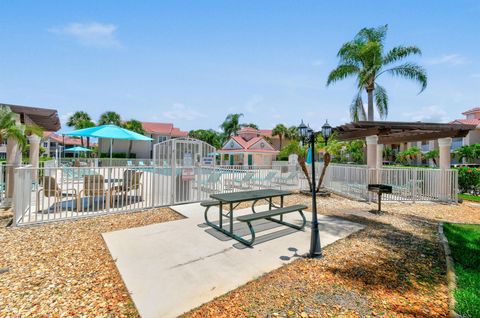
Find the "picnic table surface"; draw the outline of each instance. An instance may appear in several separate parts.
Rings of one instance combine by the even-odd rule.
[[[264,189],[260,190],[253,190],[236,192],[226,193],[211,194],[210,197],[219,201],[228,203],[249,201],[280,196],[290,195],[294,193],[292,191],[273,189]]]

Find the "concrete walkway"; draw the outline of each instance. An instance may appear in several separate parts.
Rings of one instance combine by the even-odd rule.
[[[204,224],[203,214],[204,210],[198,203],[171,207],[186,217],[185,219],[102,234],[104,239],[141,316],[145,318],[155,317],[175,317],[213,299],[289,262],[308,251],[310,239],[310,230],[298,231],[267,221],[258,221],[253,227],[258,228],[256,244],[253,248],[246,248],[240,243],[221,234]],[[337,218],[322,216],[319,218],[322,247],[355,232],[364,226]],[[300,217],[296,212],[285,216],[285,220],[292,222],[300,222]],[[251,213],[248,209],[235,211],[235,216]],[[242,224],[235,224],[236,233],[245,232]],[[211,214],[212,221],[217,212],[213,208]],[[311,218],[311,214],[306,212],[307,221]]]

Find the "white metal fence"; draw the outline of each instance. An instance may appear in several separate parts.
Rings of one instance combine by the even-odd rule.
[[[133,211],[182,203],[193,202],[209,199],[210,194],[267,188],[296,190],[309,188],[304,174],[298,165],[255,166],[251,167],[198,165],[192,167],[155,165],[150,166],[78,167],[45,167],[35,168],[28,166],[15,169],[15,188],[14,195],[15,225],[22,225],[64,220],[111,213]],[[338,193],[362,200],[376,199],[367,190],[368,183],[383,183],[393,185],[393,194],[384,195],[384,200],[399,201],[434,201],[457,202],[457,174],[456,170],[444,170],[408,168],[387,168],[376,170],[370,170],[364,166],[330,164],[324,182],[324,186]],[[319,178],[322,166],[318,165],[317,177]]]

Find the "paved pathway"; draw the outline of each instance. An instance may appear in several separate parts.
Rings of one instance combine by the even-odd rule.
[[[245,248],[241,243],[222,235],[203,224],[203,208],[198,203],[171,207],[176,211],[184,215],[185,219],[102,234],[104,239],[141,316],[145,318],[158,317],[175,317],[213,299],[293,260],[299,255],[307,252],[310,240],[310,230],[296,231],[272,222],[260,221],[253,225],[261,230],[257,235],[256,245],[252,248]],[[320,216],[321,246],[325,246],[362,228],[361,225],[332,217]],[[291,222],[299,222],[300,218],[296,212],[284,217]],[[235,216],[249,213],[247,209],[236,212]],[[245,230],[236,224],[238,232]],[[310,220],[311,214],[307,212],[306,217]]]

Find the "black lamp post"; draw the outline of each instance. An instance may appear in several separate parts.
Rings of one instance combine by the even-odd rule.
[[[311,188],[312,196],[312,211],[311,234],[311,239],[310,246],[309,257],[313,258],[317,258],[322,256],[322,252],[320,242],[320,237],[319,232],[317,215],[316,192],[315,160],[315,144],[316,134],[310,127],[306,126],[302,120],[301,124],[299,125],[298,130],[303,142],[308,142],[310,149],[310,153],[312,160],[312,184]],[[332,128],[327,121],[322,127],[322,135],[326,144],[328,140],[332,133]]]

